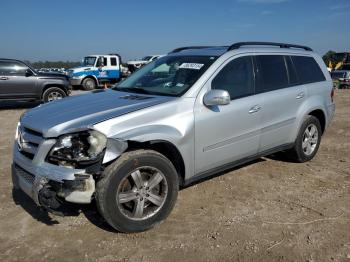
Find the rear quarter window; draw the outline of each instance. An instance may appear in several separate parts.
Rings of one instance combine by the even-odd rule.
[[[297,73],[299,79],[302,84],[305,84],[319,82],[324,81],[326,80],[324,75],[318,64],[313,57],[297,56],[291,56],[292,60]]]

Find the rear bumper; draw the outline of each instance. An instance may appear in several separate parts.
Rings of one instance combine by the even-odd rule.
[[[327,123],[327,127],[329,126],[333,119],[335,114],[335,103],[331,103],[333,104],[329,104],[327,110],[328,119]]]

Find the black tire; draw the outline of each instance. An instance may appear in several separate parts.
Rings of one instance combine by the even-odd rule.
[[[121,232],[128,233],[145,231],[153,227],[161,222],[169,215],[175,204],[177,197],[179,185],[178,176],[176,170],[170,161],[164,155],[152,150],[135,150],[137,151],[126,152],[113,163],[106,168],[102,175],[102,178],[97,182],[96,191],[96,201],[98,209],[110,226]],[[161,172],[163,176],[162,183],[166,183],[167,192],[162,201],[163,204],[158,207],[154,205],[157,211],[152,215],[141,220],[135,220],[135,218],[130,218],[125,214],[125,210],[120,202],[119,188],[125,184],[125,181],[129,182],[132,175],[137,170],[142,169],[144,166],[154,168]],[[133,205],[132,209],[136,210],[138,201],[140,201],[140,195],[137,199],[131,200],[124,204]],[[145,198],[142,206],[146,208],[153,208],[153,204]],[[150,207],[145,206],[147,202]]]
[[[287,152],[289,157],[290,157],[297,162],[301,163],[309,161],[315,156],[317,152],[321,142],[322,131],[321,126],[319,121],[316,117],[309,115],[305,118],[305,119],[300,129],[296,140],[293,148]],[[306,129],[310,127],[311,126],[312,126],[316,127],[317,131],[317,141],[311,153],[307,154],[303,148],[303,140],[305,139],[305,135]]]
[[[45,103],[60,99],[61,99],[67,96],[67,95],[64,90],[58,87],[48,87],[44,92],[42,96],[42,101]]]
[[[92,78],[88,78],[90,77],[86,78],[82,81],[82,86],[85,91],[89,91],[94,90],[97,86],[97,85],[96,81]]]

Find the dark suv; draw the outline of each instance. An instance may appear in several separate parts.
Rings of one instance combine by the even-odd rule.
[[[71,90],[69,84],[68,77],[62,74],[52,73],[40,73],[33,69],[32,67],[21,61],[10,59],[0,59],[0,100],[16,100],[37,101],[48,102],[63,98],[69,95]]]

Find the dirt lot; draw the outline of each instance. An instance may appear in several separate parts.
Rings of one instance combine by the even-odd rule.
[[[220,176],[210,179],[181,191],[175,208],[168,219],[159,226],[150,231],[138,234],[123,234],[114,232],[97,213],[94,205],[85,206],[82,211],[65,217],[56,217],[39,210],[30,199],[22,194],[13,193],[10,172],[12,146],[16,124],[20,116],[26,109],[16,109],[9,107],[0,110],[0,169],[2,181],[0,188],[0,261],[154,261],[350,261],[350,90],[339,90],[336,94],[337,110],[334,122],[323,138],[319,152],[313,161],[303,164],[290,163],[274,157],[264,158]]]

